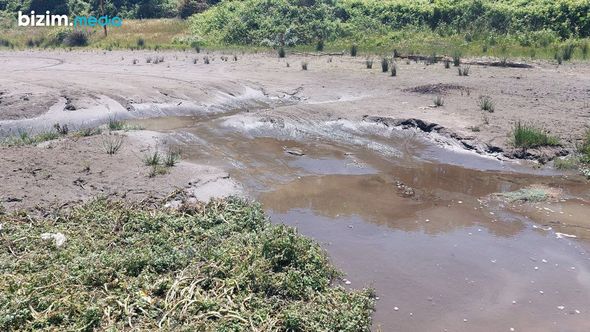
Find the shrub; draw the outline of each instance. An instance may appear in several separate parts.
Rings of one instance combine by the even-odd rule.
[[[278,57],[281,58],[285,58],[286,54],[284,47],[280,47],[278,50]]]
[[[393,77],[397,76],[397,67],[396,63],[393,63],[392,65],[391,72],[391,76]]]
[[[307,71],[308,69],[308,63],[304,61],[303,60],[301,64],[302,70]]]
[[[366,68],[368,69],[372,69],[373,64],[373,60],[371,59],[367,59],[365,60]]]
[[[87,46],[88,44],[88,36],[86,32],[78,30],[74,30],[74,31],[69,32],[64,39],[63,43],[65,46],[72,47],[78,47]]]
[[[350,54],[352,57],[356,57],[357,55],[358,50],[358,46],[355,44],[353,44],[350,49]]]
[[[316,45],[316,51],[321,52],[324,50],[324,43],[323,39],[322,39],[318,40],[318,41]]]
[[[531,125],[524,124],[519,121],[514,125],[512,133],[512,142],[515,147],[524,149],[545,146],[555,146],[559,145],[558,139],[550,135],[544,130]]]
[[[479,106],[482,111],[486,111],[491,113],[495,111],[495,104],[491,97],[487,96],[480,96],[479,101]]]

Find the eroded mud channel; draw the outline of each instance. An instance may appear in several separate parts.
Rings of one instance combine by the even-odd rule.
[[[343,121],[334,121],[315,127],[293,125],[233,115],[209,121],[188,117],[161,118],[139,121],[145,128],[166,133],[184,152],[184,158],[223,167],[244,186],[246,192],[261,201],[274,222],[295,226],[303,233],[321,242],[335,264],[347,274],[341,283],[346,287],[374,287],[379,298],[374,316],[374,331],[590,331],[590,213],[588,187],[582,180],[545,170],[541,171],[464,152],[456,152],[436,146],[409,132]],[[494,194],[514,191],[532,186],[550,188],[558,194],[551,199],[539,203],[511,202]]]

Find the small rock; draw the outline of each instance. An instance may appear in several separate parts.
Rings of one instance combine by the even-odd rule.
[[[393,311],[397,311],[400,309],[397,307],[392,308],[395,310]]]
[[[58,248],[64,245],[66,241],[66,238],[64,234],[60,233],[44,233],[42,234],[41,235],[41,239],[46,241],[49,240],[54,240],[54,243]]]

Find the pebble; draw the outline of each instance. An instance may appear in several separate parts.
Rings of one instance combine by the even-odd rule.
[[[556,307],[560,310],[564,310],[565,308],[565,306],[558,306]]]
[[[397,311],[400,309],[397,307],[392,308],[395,310],[393,311]]]
[[[509,330],[512,332],[516,330],[515,329],[511,327]]]
[[[463,322],[468,322],[468,320],[467,319],[463,319]]]
[[[540,267],[536,266],[535,265],[534,270],[539,270],[539,268]]]

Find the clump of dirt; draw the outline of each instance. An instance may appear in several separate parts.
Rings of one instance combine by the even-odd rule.
[[[470,89],[461,85],[453,84],[438,83],[436,84],[432,84],[422,85],[410,88],[404,89],[403,92],[408,92],[424,94],[447,94],[448,92],[456,90],[461,91],[470,91]]]

